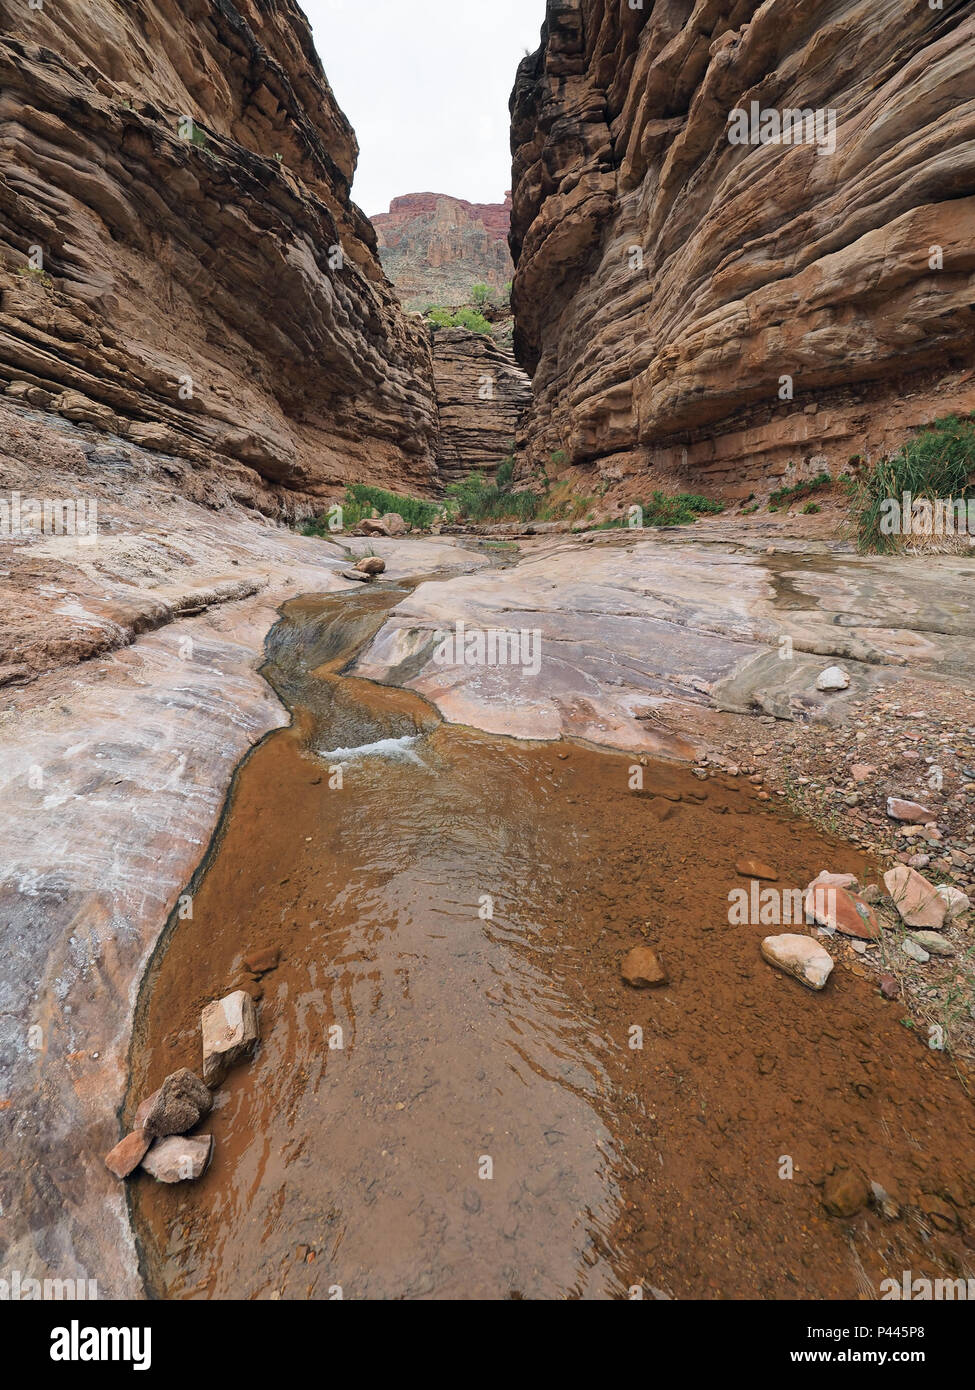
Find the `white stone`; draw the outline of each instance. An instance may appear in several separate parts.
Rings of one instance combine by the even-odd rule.
[[[232,1066],[251,1052],[259,1037],[257,1014],[254,1002],[246,992],[241,989],[209,1005],[203,1011],[201,1022],[203,1059],[203,1078],[208,1086],[218,1085]]]
[[[819,691],[825,692],[840,691],[849,688],[851,682],[849,674],[837,665],[823,671],[817,680],[816,686]]]
[[[935,891],[945,901],[947,908],[946,921],[954,920],[966,914],[971,909],[971,901],[966,894],[956,887],[949,885],[938,885]]]
[[[213,1150],[213,1135],[195,1136],[174,1136],[156,1139],[142,1161],[142,1168],[158,1181],[169,1184],[195,1180],[201,1177],[209,1165]]]
[[[834,967],[834,960],[825,949],[811,937],[797,934],[784,934],[764,939],[761,946],[762,955],[766,961],[791,975],[815,991],[823,989]]]

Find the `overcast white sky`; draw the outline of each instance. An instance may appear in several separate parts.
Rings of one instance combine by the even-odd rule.
[[[311,22],[318,51],[337,99],[357,133],[361,152],[352,196],[368,215],[386,211],[392,196],[430,190],[478,202],[500,202],[510,185],[508,101],[519,60],[537,48],[546,5],[540,0],[299,0]]]

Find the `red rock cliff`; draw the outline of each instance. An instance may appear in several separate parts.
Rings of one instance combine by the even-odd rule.
[[[473,284],[485,283],[499,289],[512,279],[513,269],[507,243],[510,224],[511,198],[509,193],[503,204],[478,204],[436,193],[417,193],[393,199],[389,212],[372,218],[378,237],[382,262],[405,306],[421,312],[432,304],[453,307],[468,303]]]
[[[562,449],[573,463],[595,465],[611,479],[658,466],[746,494],[789,468],[844,467],[850,457],[896,446],[908,430],[949,409],[974,409],[972,275],[975,265],[975,5],[946,0],[941,10],[913,0],[885,0],[868,6],[845,0],[648,0],[637,10],[615,0],[549,0],[541,49],[521,64],[512,100],[516,346],[522,364],[535,375],[535,405],[526,429],[528,462]],[[835,143],[731,144],[729,114],[754,102],[762,112],[811,109],[835,113]]]
[[[350,477],[422,492],[435,484],[436,413],[428,335],[406,320],[379,264],[374,229],[348,196],[358,145],[329,88],[302,12],[289,0],[91,0],[83,6],[30,9],[26,0],[0,0],[3,21],[0,47],[0,380],[30,384],[34,398],[77,419],[92,419],[139,442],[236,469],[243,490],[322,496]]]

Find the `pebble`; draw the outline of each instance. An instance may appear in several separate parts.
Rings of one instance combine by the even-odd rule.
[[[669,978],[662,963],[654,950],[646,946],[637,946],[632,948],[622,962],[621,973],[625,982],[636,988],[657,988],[669,984]]]
[[[784,934],[766,938],[761,945],[762,956],[767,962],[789,974],[811,989],[819,991],[824,988],[834,967],[833,959],[820,944],[810,937],[797,934]]]
[[[931,957],[927,951],[926,951],[913,940],[907,937],[902,944],[902,950],[910,959],[922,964],[929,962]]]

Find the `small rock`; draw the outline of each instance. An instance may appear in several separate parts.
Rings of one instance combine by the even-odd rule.
[[[971,902],[968,896],[959,889],[949,885],[938,885],[935,891],[944,901],[947,907],[946,920],[953,921],[967,913],[971,907]]]
[[[355,570],[370,576],[374,576],[382,574],[386,568],[386,564],[385,560],[377,556],[368,556],[359,560],[355,566]]]
[[[834,692],[848,689],[851,683],[849,674],[837,665],[823,671],[817,679],[816,688],[822,692]]]
[[[852,765],[850,770],[852,778],[857,784],[861,784],[869,780],[871,776],[875,775],[876,769],[873,765],[857,763]]]
[[[351,570],[353,571],[342,572],[342,577],[348,580],[355,582],[367,583],[371,582],[372,576],[358,570]]]
[[[905,955],[918,963],[928,963],[931,957],[927,951],[910,938],[906,938],[902,944],[902,949]]]
[[[823,1205],[830,1215],[840,1217],[851,1217],[864,1208],[870,1199],[870,1191],[861,1175],[845,1170],[833,1174],[825,1181],[823,1193]]]
[[[623,979],[629,984],[637,988],[655,988],[669,984],[669,978],[665,969],[655,951],[647,946],[636,946],[629,951],[622,964],[621,971]]]
[[[191,1071],[184,1068],[168,1076],[146,1105],[136,1116],[150,1138],[183,1134],[194,1127],[211,1111],[212,1099],[208,1087]]]
[[[876,905],[881,901],[883,896],[881,891],[877,885],[869,885],[860,892],[859,896],[862,901],[871,905]]]
[[[280,963],[281,953],[279,948],[266,947],[255,950],[244,957],[245,967],[254,974],[261,975],[268,973],[276,969]]]
[[[256,1006],[250,996],[241,989],[204,1008],[201,1020],[204,1082],[211,1086],[219,1084],[231,1067],[251,1053],[256,1045],[259,1035]]]
[[[878,940],[881,934],[880,926],[872,907],[843,887],[818,879],[808,889],[804,906],[807,918],[846,935],[863,940]]]
[[[955,953],[954,947],[944,936],[936,932],[930,931],[917,931],[911,933],[910,939],[930,955],[941,957],[952,957]]]
[[[149,1150],[142,1162],[142,1168],[159,1182],[170,1184],[199,1179],[209,1166],[213,1150],[213,1135],[181,1137],[174,1136],[157,1139]]]
[[[110,1172],[120,1180],[130,1175],[141,1163],[152,1141],[151,1137],[142,1129],[138,1128],[126,1135],[106,1156],[104,1161]]]
[[[901,991],[898,980],[892,974],[884,974],[879,977],[879,986],[880,992],[883,998],[890,1001],[897,1000],[900,996]]]
[[[890,796],[887,801],[887,814],[891,819],[912,824],[926,824],[936,819],[936,813],[918,803]]]
[[[818,991],[824,988],[834,966],[834,961],[821,945],[810,937],[797,934],[785,934],[774,937],[768,937],[762,942],[761,951],[766,961],[791,975],[810,988]]]
[[[948,911],[948,904],[917,871],[903,864],[897,864],[884,875],[884,882],[898,912],[904,922],[911,927],[938,929],[943,925]]]
[[[738,874],[746,878],[764,880],[774,882],[778,881],[779,876],[777,870],[757,858],[746,857],[738,860],[735,867]]]

